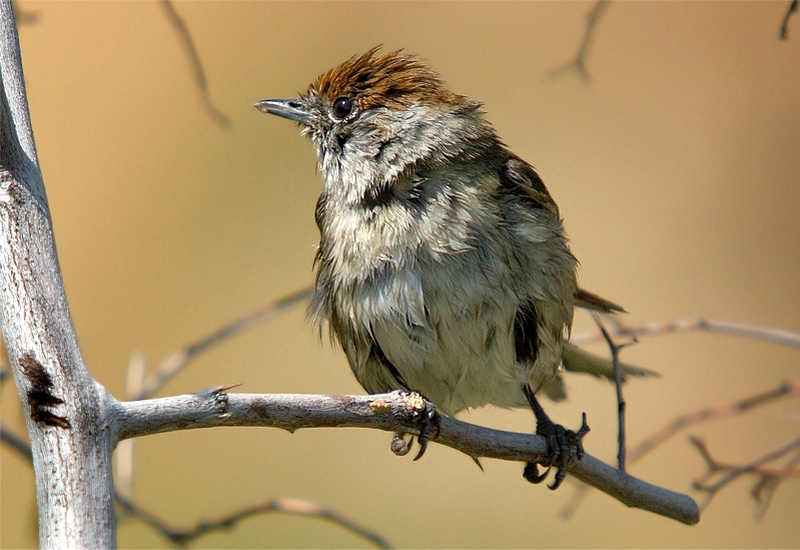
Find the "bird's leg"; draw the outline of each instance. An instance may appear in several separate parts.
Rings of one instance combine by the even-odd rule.
[[[550,419],[541,406],[529,386],[525,383],[523,390],[528,401],[537,419],[537,435],[543,436],[547,440],[549,457],[547,463],[541,463],[531,462],[526,464],[523,475],[531,483],[541,483],[547,476],[551,467],[555,465],[557,470],[553,484],[548,486],[552,490],[557,489],[565,478],[567,465],[570,459],[574,457],[580,460],[584,455],[584,449],[582,443],[582,439],[590,430],[586,422],[586,413],[582,414],[582,425],[577,432],[564,428],[561,424],[556,424]],[[538,464],[548,467],[545,471],[539,474]]]
[[[417,437],[417,441],[421,448],[414,459],[415,461],[421,458],[426,451],[428,442],[432,437],[434,438],[438,435],[440,422],[440,418],[433,403],[417,392],[412,392],[409,396],[409,404],[414,410],[417,425],[419,426],[419,434]]]

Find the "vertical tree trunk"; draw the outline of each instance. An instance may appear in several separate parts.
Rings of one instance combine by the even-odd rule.
[[[104,420],[109,395],[88,373],[79,350],[64,292],[46,196],[34,145],[22,72],[18,38],[11,0],[0,1],[0,324],[29,430],[36,478],[40,544],[44,548],[103,548],[116,546],[116,532],[111,465],[113,434]]]

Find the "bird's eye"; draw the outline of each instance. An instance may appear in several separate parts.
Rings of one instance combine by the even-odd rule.
[[[332,109],[333,116],[339,119],[343,119],[350,115],[353,109],[353,104],[351,100],[347,97],[339,97],[334,101]]]

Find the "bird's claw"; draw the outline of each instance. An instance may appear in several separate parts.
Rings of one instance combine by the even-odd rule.
[[[421,447],[414,459],[415,461],[421,458],[426,451],[428,442],[431,438],[435,438],[438,434],[439,430],[439,423],[440,419],[434,405],[426,399],[422,398],[426,407],[420,414],[420,432],[417,437],[417,441]]]
[[[404,456],[408,454],[413,446],[413,435],[407,442],[405,438],[406,433],[399,432],[393,434],[391,445],[392,452],[398,456]]]
[[[537,435],[541,435],[547,440],[549,456],[546,463],[529,462],[526,466],[522,475],[530,482],[536,484],[541,483],[548,476],[551,466],[557,466],[554,482],[548,486],[551,490],[557,489],[563,481],[566,475],[566,471],[569,461],[573,458],[582,459],[585,453],[582,442],[583,437],[590,431],[586,418],[586,413],[582,414],[582,424],[578,431],[568,430],[559,424],[555,424],[546,416],[537,419]],[[543,473],[539,474],[538,464],[548,467]]]

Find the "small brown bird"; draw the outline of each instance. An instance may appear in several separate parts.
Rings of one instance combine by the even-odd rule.
[[[417,57],[397,52],[380,55],[377,47],[322,74],[299,99],[265,100],[255,103],[259,110],[297,121],[316,147],[325,186],[315,209],[321,238],[316,258],[316,285],[309,315],[328,326],[344,350],[357,380],[370,394],[396,390],[418,390],[447,415],[488,404],[504,407],[531,406],[537,418],[537,432],[549,439],[550,459],[543,464],[559,466],[552,489],[560,485],[568,459],[583,455],[581,439],[588,426],[575,433],[551,422],[533,395],[539,390],[554,400],[565,396],[559,369],[575,305],[606,311],[621,311],[619,307],[577,287],[576,260],[571,253],[556,204],[535,169],[507,149],[474,100],[449,91],[439,76]],[[544,479],[535,464],[526,466],[525,477],[536,484]]]

